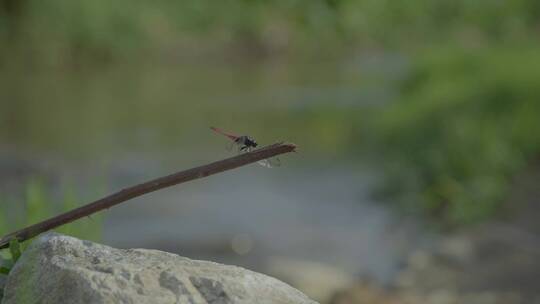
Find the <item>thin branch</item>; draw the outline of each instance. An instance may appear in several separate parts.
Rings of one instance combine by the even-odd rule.
[[[277,143],[256,150],[218,161],[205,165],[182,171],[130,187],[126,188],[106,197],[51,218],[6,235],[0,239],[0,249],[8,247],[11,239],[16,238],[20,241],[25,241],[39,234],[90,215],[102,210],[106,209],[136,197],[168,187],[193,180],[205,177],[252,163],[261,160],[282,154],[295,151],[296,145],[289,143]]]

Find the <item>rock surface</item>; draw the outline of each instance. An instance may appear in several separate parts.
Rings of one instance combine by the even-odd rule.
[[[154,250],[136,249],[122,250],[58,234],[48,233],[38,238],[29,246],[11,272],[6,283],[3,304],[48,303],[175,303],[202,304],[281,303],[315,303],[299,291],[276,279],[238,267],[203,261],[193,260],[169,253]]]

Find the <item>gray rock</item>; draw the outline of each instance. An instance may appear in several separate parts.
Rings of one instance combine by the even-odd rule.
[[[262,303],[316,303],[297,290],[282,282],[268,276],[237,267],[204,261],[198,261],[172,254],[155,250],[135,249],[122,250],[53,233],[48,233],[38,238],[29,246],[11,272],[7,280],[3,304],[48,303],[154,303],[221,304]]]

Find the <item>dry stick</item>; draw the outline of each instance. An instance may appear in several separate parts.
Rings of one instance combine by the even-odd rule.
[[[97,212],[111,207],[136,197],[168,187],[218,173],[281,154],[295,151],[296,145],[289,143],[277,143],[256,150],[201,166],[190,169],[159,178],[121,190],[113,194],[88,204],[22,229],[8,234],[0,239],[0,249],[8,247],[10,240],[15,238],[21,241],[27,240],[41,233],[90,215]]]

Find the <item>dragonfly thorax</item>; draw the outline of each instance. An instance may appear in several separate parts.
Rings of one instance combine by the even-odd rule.
[[[254,139],[249,136],[239,136],[235,141],[237,144],[242,146],[242,149],[253,148],[257,147],[257,145],[258,145]]]

